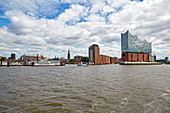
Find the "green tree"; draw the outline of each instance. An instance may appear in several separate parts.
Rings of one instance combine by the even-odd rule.
[[[69,59],[69,62],[76,62],[76,60],[74,59]]]
[[[6,58],[5,57],[1,57],[0,61],[6,61]]]
[[[82,57],[81,61],[84,62],[89,62],[89,57]]]

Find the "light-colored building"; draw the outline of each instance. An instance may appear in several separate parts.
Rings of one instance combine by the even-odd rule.
[[[27,55],[22,55],[20,58],[21,61],[37,61],[38,58],[38,61],[44,60],[44,58],[41,54],[41,56]]]

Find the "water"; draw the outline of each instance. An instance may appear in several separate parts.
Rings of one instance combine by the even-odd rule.
[[[140,66],[132,66],[110,65],[98,65],[100,66],[80,67],[75,66],[51,67],[0,67],[0,112],[13,113],[17,113],[21,112],[26,113],[47,113],[45,112],[54,113],[166,113],[170,112],[170,65]]]

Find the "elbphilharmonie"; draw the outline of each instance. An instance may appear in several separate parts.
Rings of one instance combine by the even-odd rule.
[[[125,62],[151,62],[152,58],[152,54],[151,56],[152,50],[152,43],[145,40],[141,40],[135,35],[136,36],[132,35],[128,30],[125,34],[121,33],[121,45],[122,57],[122,61]]]

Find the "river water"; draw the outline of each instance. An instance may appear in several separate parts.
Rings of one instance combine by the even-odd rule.
[[[0,112],[9,113],[21,113],[19,112],[28,113],[90,113],[170,113],[170,65],[134,66],[110,65],[103,65],[84,67],[79,67],[71,65],[69,66],[43,67],[0,67]]]

